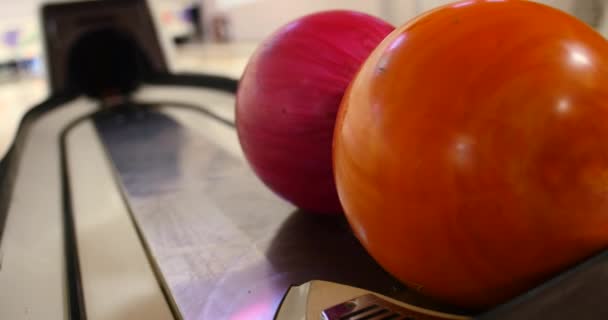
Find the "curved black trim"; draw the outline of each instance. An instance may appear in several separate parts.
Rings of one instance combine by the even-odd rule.
[[[220,90],[225,92],[236,93],[238,88],[239,81],[228,77],[216,75],[194,74],[183,73],[181,74],[157,74],[144,81],[144,83],[151,84],[184,86],[201,87]]]
[[[0,245],[1,245],[5,222],[8,212],[10,202],[13,192],[16,175],[18,170],[25,138],[33,122],[39,117],[49,111],[50,111],[75,98],[76,94],[67,93],[52,95],[39,104],[27,111],[18,124],[13,141],[3,158],[0,159]]]
[[[64,239],[65,269],[68,287],[68,297],[69,319],[76,319],[85,320],[87,319],[79,260],[76,230],[72,202],[72,195],[69,175],[68,171],[67,146],[67,136],[72,129],[96,114],[105,110],[98,110],[93,112],[86,114],[72,121],[61,131],[59,139],[60,153],[61,183],[64,226]]]

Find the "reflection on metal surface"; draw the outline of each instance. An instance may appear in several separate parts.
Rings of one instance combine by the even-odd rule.
[[[184,319],[271,319],[288,286],[316,279],[329,280],[373,290],[393,297],[408,293],[372,260],[355,239],[343,217],[315,215],[298,211],[269,192],[257,179],[243,161],[220,147],[209,137],[187,130],[166,114],[152,111],[135,110],[128,113],[109,115],[95,121],[103,142],[114,165],[138,226],[175,305]],[[193,111],[191,116],[200,117],[201,127],[212,121]]]

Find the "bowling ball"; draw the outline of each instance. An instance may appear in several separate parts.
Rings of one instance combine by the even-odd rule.
[[[276,193],[299,207],[308,211],[323,213],[342,212],[335,186],[332,168],[332,141],[336,115],[344,92],[363,62],[371,52],[394,28],[382,20],[365,14],[348,11],[328,11],[305,16],[284,26],[262,43],[250,60],[239,84],[236,106],[236,123],[239,141],[246,157],[258,177]]]
[[[397,29],[370,55],[345,95],[337,121],[334,144],[334,164],[338,191],[347,217],[356,235],[371,254],[385,269],[404,282],[436,298],[459,306],[482,309],[512,298],[608,246],[608,43],[592,29],[573,17],[546,6],[525,1],[465,1],[446,6],[424,15]]]

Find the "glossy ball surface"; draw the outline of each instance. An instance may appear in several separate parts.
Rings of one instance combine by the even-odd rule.
[[[608,246],[608,43],[589,26],[562,12],[530,1],[463,1],[428,13],[395,30],[369,57],[344,98],[335,131],[334,162],[338,190],[347,217],[359,239],[378,262],[393,275],[429,295],[460,306],[483,308],[502,302],[529,289],[568,267]]]
[[[336,114],[345,90],[364,61],[372,50],[395,28],[380,19],[364,14],[348,11],[330,11],[305,16],[284,26],[263,43],[251,58],[239,84],[236,108],[236,123],[239,140],[244,153],[255,172],[268,187],[297,206],[308,211],[323,213],[338,213],[342,211],[336,191],[332,168],[332,140]]]

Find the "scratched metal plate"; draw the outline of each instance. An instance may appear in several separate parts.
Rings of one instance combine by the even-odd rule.
[[[218,125],[216,120],[194,110],[182,110],[182,119],[188,119],[189,126],[169,112],[176,107],[167,106],[156,111],[129,111],[103,116],[95,121],[100,136],[115,167],[118,179],[148,250],[175,307],[184,319],[271,319],[288,286],[316,279],[328,280],[361,287],[395,297],[406,297],[411,302],[426,303],[415,298],[386,273],[370,258],[351,233],[344,217],[316,215],[299,211],[267,190],[254,175],[241,155],[225,146],[237,143],[233,127],[224,124],[212,134],[204,134],[204,128]],[[218,141],[220,135],[236,141]]]

